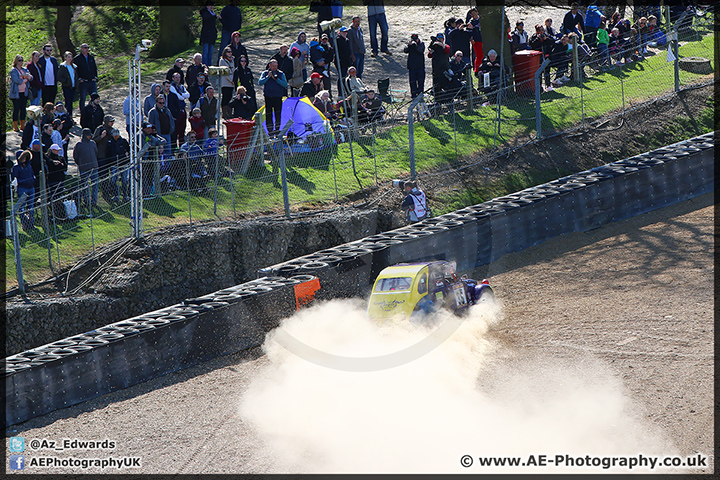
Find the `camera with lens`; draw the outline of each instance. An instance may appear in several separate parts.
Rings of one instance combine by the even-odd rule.
[[[393,187],[398,187],[402,193],[404,191],[405,183],[404,181],[400,180],[393,180]]]
[[[435,36],[430,36],[431,43],[432,41],[433,43],[438,41],[437,37]]]

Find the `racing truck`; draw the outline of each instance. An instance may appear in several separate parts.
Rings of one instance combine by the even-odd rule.
[[[431,261],[429,262],[402,263],[387,267],[380,272],[373,285],[367,311],[368,318],[375,320],[382,320],[391,318],[403,320],[445,308],[458,315],[464,315],[471,305],[494,302],[494,293],[487,279],[480,281],[469,279],[466,274],[458,278],[456,271],[456,261]]]

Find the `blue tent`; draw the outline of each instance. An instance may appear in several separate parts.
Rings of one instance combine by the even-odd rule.
[[[281,112],[281,130],[292,117],[293,123],[287,135],[292,138],[290,145],[291,153],[295,153],[321,150],[335,143],[333,131],[328,120],[310,101],[307,97],[288,97],[283,102]],[[265,119],[265,107],[263,106],[259,111]],[[262,126],[268,132],[266,121],[263,121]]]

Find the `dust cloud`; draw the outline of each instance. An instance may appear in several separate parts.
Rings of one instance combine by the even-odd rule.
[[[620,379],[615,378],[601,361],[592,358],[566,359],[508,356],[487,331],[502,318],[501,306],[474,306],[468,316],[460,320],[445,312],[421,324],[407,321],[380,325],[365,319],[365,303],[360,300],[333,300],[302,311],[268,334],[263,348],[270,362],[253,380],[240,401],[240,416],[256,430],[276,462],[277,473],[443,473],[546,473],[563,470],[552,465],[541,467],[480,467],[477,457],[545,455],[552,459],[557,454],[584,455],[670,455],[668,444],[627,398]],[[565,473],[639,472],[643,469],[585,468],[564,469]],[[412,347],[434,338],[434,347],[420,355]],[[345,368],[347,359],[366,363],[372,368]],[[397,352],[406,352],[402,362],[384,362]],[[461,465],[461,457],[468,454],[475,459],[469,468]]]

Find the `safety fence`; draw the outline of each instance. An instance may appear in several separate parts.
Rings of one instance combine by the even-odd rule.
[[[216,152],[204,148],[200,139],[197,145],[166,153],[162,147],[152,148],[136,168],[120,160],[80,186],[80,178],[66,179],[63,191],[36,195],[33,210],[13,199],[12,214],[7,224],[6,275],[8,288],[16,287],[21,270],[23,284],[36,284],[50,277],[67,289],[68,274],[81,268],[98,268],[106,260],[122,253],[121,246],[128,238],[173,225],[244,218],[261,213],[290,212],[290,206],[326,204],[394,178],[406,178],[418,171],[426,175],[447,175],[459,167],[482,164],[501,153],[544,137],[593,126],[676,91],[714,83],[714,28],[709,16],[684,23],[677,33],[678,47],[668,41],[675,60],[669,62],[667,50],[649,40],[635,44],[631,55],[650,49],[643,59],[603,69],[598,66],[598,55],[580,56],[567,68],[570,81],[557,88],[537,90],[534,78],[487,89],[468,73],[460,87],[435,96],[432,88],[413,102],[397,99],[383,103],[383,111],[367,114],[350,102],[338,119],[322,120],[320,125],[294,125],[282,136],[269,136],[264,128],[256,127],[229,136]],[[133,232],[131,200],[124,195],[132,175],[142,177],[142,232]],[[710,71],[680,69],[679,62],[696,57],[708,58]],[[32,211],[32,225],[22,213],[23,209]],[[98,193],[96,208],[91,206],[96,188]],[[666,36],[672,40],[674,31],[667,29]]]

